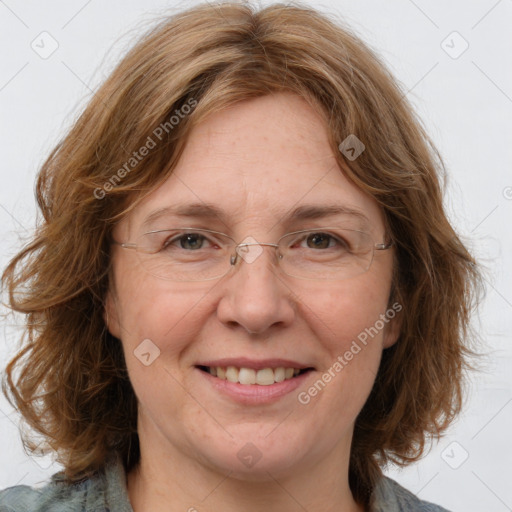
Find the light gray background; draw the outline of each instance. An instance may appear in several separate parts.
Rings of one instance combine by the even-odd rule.
[[[324,1],[309,0],[309,5],[342,15],[361,37],[380,53],[400,81],[444,157],[449,173],[445,202],[451,218],[482,262],[488,267],[487,295],[477,327],[485,344],[482,349],[489,354],[480,373],[473,375],[469,399],[463,416],[421,462],[402,471],[390,467],[387,473],[424,499],[435,501],[455,512],[512,511],[512,439],[510,435],[512,422],[512,273],[511,269],[512,157],[512,0],[448,1],[404,0]],[[36,216],[33,188],[37,169],[106,75],[145,25],[162,14],[194,3],[158,0],[70,1],[0,0],[1,65],[0,70],[0,236],[2,268],[32,231]],[[18,417],[2,397],[0,403],[0,488],[21,483],[31,485],[40,483],[59,468],[48,459],[32,459],[23,452],[18,433]],[[11,320],[2,323],[0,350],[2,365],[15,352],[19,333]],[[54,38],[59,47],[45,60],[35,50],[49,52]]]

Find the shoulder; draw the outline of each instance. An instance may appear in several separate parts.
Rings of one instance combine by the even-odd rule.
[[[114,458],[107,463],[103,471],[97,473],[92,477],[73,484],[67,483],[62,479],[62,474],[58,473],[52,476],[51,481],[41,488],[34,488],[23,485],[16,486],[0,491],[0,512],[109,512],[133,512],[129,502],[126,489],[124,468],[118,458]]]
[[[8,488],[0,492],[0,512],[31,512],[65,510],[74,511],[83,510],[83,505],[88,493],[87,487],[90,487],[90,480],[76,484],[65,484],[54,480],[57,475],[53,475],[52,481],[40,488],[35,488],[24,485],[20,485]]]
[[[374,512],[450,512],[443,508],[435,504],[421,500],[415,495],[390,478],[383,476],[376,486],[372,496],[371,511]]]

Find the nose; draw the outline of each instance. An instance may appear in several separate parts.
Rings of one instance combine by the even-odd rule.
[[[260,334],[264,333],[273,327],[284,327],[291,324],[295,316],[295,307],[292,299],[293,294],[280,272],[276,260],[275,244],[247,244],[246,247],[241,247],[236,256],[232,261],[233,265],[224,279],[223,295],[218,305],[217,314],[220,321],[231,327],[240,326],[251,334]]]

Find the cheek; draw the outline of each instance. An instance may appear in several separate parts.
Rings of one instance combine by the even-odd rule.
[[[316,331],[317,337],[323,341],[332,356],[348,349],[354,340],[363,340],[370,330],[372,334],[371,339],[376,341],[376,346],[382,338],[384,327],[380,318],[386,312],[389,292],[389,287],[377,286],[371,279],[360,279],[343,282],[335,289],[331,288],[326,290],[316,289],[311,289],[306,293],[302,293],[303,309],[303,314],[307,319],[307,323]],[[378,334],[374,330],[376,323]]]
[[[186,338],[193,336],[195,330],[200,328],[201,306],[198,302],[197,293],[178,292],[169,287],[167,282],[163,288],[159,283],[146,283],[129,290],[124,290],[125,298],[121,307],[121,321],[123,325],[123,343],[132,348],[144,339],[149,338],[167,354],[172,354],[181,350],[186,344]]]
[[[303,309],[306,320],[316,339],[320,341],[325,356],[317,379],[301,392],[298,398],[305,411],[313,412],[315,416],[323,418],[325,428],[334,432],[340,432],[353,423],[367,399],[373,386],[381,360],[385,322],[381,320],[381,315],[386,314],[388,297],[385,289],[363,284],[354,288],[347,283],[335,293],[327,292],[307,295],[309,300]]]
[[[141,407],[157,423],[174,418],[172,423],[179,422],[184,404],[180,382],[183,380],[182,372],[186,370],[180,366],[184,356],[191,347],[191,342],[198,334],[202,324],[203,305],[200,300],[204,295],[190,288],[175,287],[173,283],[157,280],[151,276],[134,273],[125,273],[122,282],[117,286],[118,298],[117,308],[120,321],[122,342],[129,377]],[[126,270],[119,266],[120,273]]]
[[[141,271],[132,260],[120,258],[116,263],[116,296],[115,305],[120,326],[121,337],[128,369],[135,379],[140,371],[145,368],[137,358],[140,347],[149,349],[143,352],[151,354],[145,358],[147,362],[165,355],[166,358],[175,359],[187,346],[187,337],[192,336],[195,329],[201,323],[190,319],[197,316],[200,307],[197,303],[201,295],[191,287],[158,279]],[[188,335],[184,336],[184,325]]]

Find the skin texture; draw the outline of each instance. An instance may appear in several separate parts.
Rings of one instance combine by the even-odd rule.
[[[354,501],[348,485],[348,462],[354,422],[373,385],[383,349],[396,342],[399,327],[391,320],[307,406],[298,403],[297,393],[310,387],[367,327],[371,327],[388,308],[394,251],[377,251],[369,271],[344,281],[309,281],[287,276],[278,269],[272,247],[266,247],[253,263],[242,262],[220,280],[196,283],[177,283],[155,278],[140,267],[136,253],[117,246],[113,253],[114,283],[107,300],[106,317],[110,332],[122,341],[130,378],[139,401],[138,420],[142,463],[127,476],[129,493],[135,512],[156,510],[297,511],[301,506],[310,511],[363,510]],[[194,129],[174,174],[125,217],[114,230],[116,241],[133,242],[142,231],[142,222],[152,211],[178,203],[203,202],[215,204],[227,213],[224,222],[217,218],[160,220],[156,228],[190,225],[225,232],[239,242],[250,235],[260,242],[275,243],[285,232],[330,225],[329,218],[283,224],[285,213],[302,204],[336,204],[358,209],[369,219],[369,230],[377,244],[385,241],[384,220],[377,203],[344,178],[328,143],[326,127],[321,117],[302,99],[292,94],[280,93],[242,102],[215,114]],[[219,393],[195,366],[199,361],[224,357],[289,358],[316,368],[299,389],[267,405],[242,405]],[[150,366],[143,365],[133,353],[142,340],[150,338],[161,352]],[[249,442],[256,445],[262,458],[250,468],[242,464],[236,453]]]

